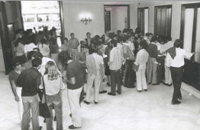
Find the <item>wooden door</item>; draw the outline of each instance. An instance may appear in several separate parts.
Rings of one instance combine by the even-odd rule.
[[[155,9],[155,24],[154,22],[155,26],[154,24],[155,29],[154,30],[154,34],[156,35],[171,36],[171,13],[172,13],[171,9],[171,5],[167,6],[156,6]]]

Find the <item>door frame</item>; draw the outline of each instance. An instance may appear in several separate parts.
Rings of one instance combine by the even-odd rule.
[[[113,7],[119,6],[123,6],[127,7],[127,19],[128,25],[128,29],[130,29],[130,5],[126,4],[116,4],[118,5],[114,4],[116,5],[112,4],[104,4],[104,10],[103,11],[104,11],[106,6],[115,6]],[[103,12],[104,14],[104,23],[105,21],[105,13]],[[104,33],[105,31],[105,27],[104,28]],[[105,26],[105,24],[103,25]]]
[[[140,19],[139,12],[140,9],[144,9],[145,10],[145,9],[148,9],[148,21],[149,21],[149,7],[139,7],[137,8],[137,27],[139,27],[139,23],[141,22],[139,20]],[[143,31],[144,34],[145,36],[145,30],[140,30],[140,31]],[[149,30],[149,25],[148,25],[148,30]],[[145,23],[144,23],[144,26],[145,26]],[[145,22],[145,21],[144,21]],[[149,23],[148,24],[149,24]]]
[[[183,42],[184,38],[184,33],[185,27],[184,29],[185,21],[185,9],[188,8],[194,8],[194,19],[193,24],[192,41],[192,45],[191,52],[194,52],[195,50],[196,31],[197,23],[197,8],[200,8],[200,3],[192,3],[190,4],[182,4],[181,9],[181,19],[180,23],[181,21],[180,32],[180,38]],[[190,72],[189,76],[185,75],[187,77],[185,78],[189,78],[189,79],[185,79],[183,75],[183,81],[188,84],[189,84],[199,90],[200,90],[200,86],[196,85],[199,83],[195,84],[194,76],[195,78],[195,72],[198,73],[198,70],[195,70],[195,66],[199,68],[200,68],[200,64],[194,61],[194,56],[191,57],[193,58],[189,59],[191,60],[185,59],[185,64],[184,68],[188,68],[187,69],[187,70],[185,69],[186,73],[188,71]],[[182,49],[184,46],[185,45],[182,45]]]
[[[157,14],[157,10],[156,12],[157,9],[162,7],[171,8],[171,16],[170,29],[170,37],[171,35],[172,20],[172,13],[173,9],[172,11],[172,5],[171,4],[169,5],[163,5],[155,6],[154,8],[154,35],[158,35],[155,33],[157,33],[156,29],[157,31],[157,27],[155,25],[157,25],[157,20],[156,22]]]

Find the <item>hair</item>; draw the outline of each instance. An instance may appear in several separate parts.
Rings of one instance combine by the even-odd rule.
[[[118,37],[117,41],[118,39],[118,42],[123,42],[123,38],[122,37]]]
[[[177,39],[176,39],[174,43],[174,47],[178,48],[181,47],[183,42],[181,41],[183,40]]]
[[[19,59],[20,58],[15,58],[13,61],[13,68],[17,67],[15,66],[21,65],[21,63]]]
[[[64,37],[64,40],[68,41],[68,38],[66,37]]]
[[[152,36],[154,35],[151,33],[146,33],[146,35],[147,37]]]
[[[53,61],[48,61],[45,67],[45,73],[43,73],[48,75],[48,80],[54,80],[59,79],[57,78],[61,76],[57,68],[57,67]]]
[[[38,47],[36,47],[34,48],[32,49],[37,51],[35,52],[40,52],[40,49]]]
[[[91,36],[91,33],[89,32],[87,32],[86,35],[90,34]]]
[[[121,33],[122,31],[121,30],[117,30],[117,34]]]
[[[14,45],[16,48],[19,44],[19,42],[22,42],[22,38],[18,38],[15,43]]]
[[[36,58],[32,59],[32,66],[34,67],[38,67],[40,64],[41,66],[42,60],[40,57],[34,57]]]
[[[140,43],[141,48],[146,49],[147,45],[148,45],[146,40],[142,40]]]
[[[166,36],[166,40],[169,41],[173,40],[172,39],[172,37],[170,36]]]
[[[38,58],[42,59],[43,57],[42,53],[40,52],[36,52],[31,56],[31,60],[33,58]]]
[[[115,47],[117,46],[117,41],[115,40],[111,40],[111,44]]]
[[[74,33],[71,33],[70,36],[74,35]]]
[[[159,39],[155,36],[153,36],[151,40],[151,42],[159,41],[157,40]]]

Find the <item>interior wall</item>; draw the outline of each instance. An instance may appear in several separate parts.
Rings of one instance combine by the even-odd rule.
[[[105,8],[109,8],[111,11],[111,31],[116,32],[118,31],[116,30],[123,30],[126,26],[127,23],[125,23],[125,20],[127,17],[128,16],[127,11],[128,8],[125,6],[108,6]]]
[[[172,5],[172,19],[171,32],[172,40],[174,40],[180,38],[180,34],[181,18],[181,6],[182,4],[191,3],[197,3],[197,1],[188,2],[184,1],[184,2],[173,1],[167,2],[168,1],[164,2],[165,1],[161,2],[138,2],[137,5],[139,7],[149,7],[149,32],[154,33],[154,10],[155,6],[168,5]]]
[[[76,36],[79,40],[81,39],[85,39],[86,37],[86,33],[89,32],[90,32],[92,37],[96,35],[98,35],[102,36],[104,33],[104,7],[103,3],[72,3],[63,1],[63,10],[64,20],[65,36],[68,38],[70,38],[70,33],[75,33],[75,38]],[[92,21],[88,24],[87,25],[83,24],[80,20],[81,19],[80,15],[85,14],[86,14],[88,13],[91,15],[92,19]]]

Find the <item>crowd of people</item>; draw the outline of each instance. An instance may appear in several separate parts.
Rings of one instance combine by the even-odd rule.
[[[16,101],[21,102],[23,110],[22,119],[22,130],[28,130],[30,119],[30,110],[32,110],[32,124],[34,130],[40,130],[38,118],[39,114],[39,101],[43,101],[43,99],[38,97],[38,93],[45,88],[46,101],[51,114],[51,118],[46,118],[47,130],[52,130],[53,128],[52,124],[53,120],[52,110],[54,109],[57,123],[57,130],[63,130],[62,111],[62,90],[67,88],[69,105],[71,114],[70,114],[73,124],[69,126],[69,129],[74,129],[82,127],[81,114],[81,101],[88,105],[91,103],[91,99],[93,99],[94,104],[101,102],[98,95],[106,93],[111,96],[116,96],[116,94],[122,94],[122,86],[126,87],[130,89],[136,87],[137,92],[148,91],[148,84],[157,85],[162,83],[168,86],[174,85],[174,91],[172,100],[172,104],[180,104],[182,97],[180,90],[183,73],[184,57],[192,57],[181,48],[182,41],[178,39],[173,42],[171,36],[155,36],[151,33],[147,33],[144,35],[137,27],[134,33],[133,30],[125,28],[123,31],[119,30],[115,33],[108,30],[102,36],[96,35],[92,38],[90,32],[86,32],[86,38],[80,41],[76,38],[74,33],[70,33],[70,39],[64,37],[64,43],[59,47],[56,40],[56,29],[52,28],[49,32],[46,26],[43,31],[33,33],[31,29],[24,32],[22,29],[16,30],[16,40],[14,40],[12,48],[14,53],[13,70],[9,75],[9,79],[14,96]],[[106,86],[110,87],[110,92],[107,92],[104,88],[103,82],[107,82]],[[91,97],[91,91],[94,87],[94,98]]]

